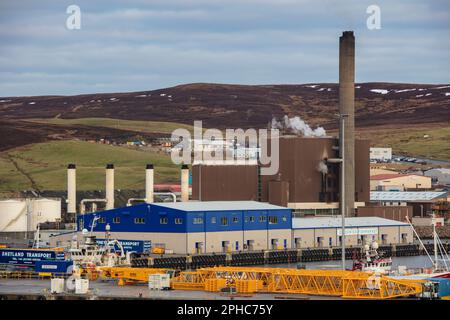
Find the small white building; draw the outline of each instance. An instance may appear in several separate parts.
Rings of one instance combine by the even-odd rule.
[[[391,161],[392,159],[392,148],[370,147],[370,160],[373,161]]]
[[[392,190],[403,191],[409,189],[431,189],[432,186],[430,177],[420,175],[412,174],[382,174],[378,175],[374,175],[370,176],[370,191],[385,191]]]

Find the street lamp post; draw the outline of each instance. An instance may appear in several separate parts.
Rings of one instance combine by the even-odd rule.
[[[340,189],[340,211],[342,223],[341,228],[341,235],[342,257],[342,269],[344,270],[346,269],[345,262],[346,258],[345,251],[345,218],[348,204],[346,203],[345,190],[345,155],[344,148],[345,134],[344,130],[345,126],[345,120],[348,116],[348,114],[340,114],[340,130],[339,145],[340,143],[339,150],[341,163],[340,170],[340,180],[341,184]]]
[[[345,138],[344,125],[345,119],[350,115],[346,114],[339,114],[340,123],[339,146],[339,158],[331,158],[327,159],[327,162],[332,163],[340,163],[340,192],[339,190],[340,198],[340,213],[342,221],[341,230],[341,236],[342,258],[342,269],[345,270],[345,217],[348,212],[347,211],[348,204],[346,203],[345,190],[345,165],[344,144]]]

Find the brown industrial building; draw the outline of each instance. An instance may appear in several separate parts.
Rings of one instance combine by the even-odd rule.
[[[327,158],[338,158],[338,139],[333,137],[316,138],[293,136],[281,136],[279,144],[279,170],[277,175],[269,176],[259,175],[259,169],[257,165],[222,165],[194,164],[192,170],[192,199],[205,201],[248,200],[257,200],[289,207],[307,214],[311,210],[319,210],[324,214],[337,214],[339,197],[339,164],[326,162]],[[369,189],[369,140],[355,140],[355,198],[356,206],[369,202],[370,193]],[[318,165],[322,162],[327,164],[327,172],[321,172]]]
[[[387,219],[405,222],[407,221],[406,216],[410,221],[413,216],[413,206],[378,206],[374,205],[372,206],[359,207],[357,211],[357,217],[379,217]]]

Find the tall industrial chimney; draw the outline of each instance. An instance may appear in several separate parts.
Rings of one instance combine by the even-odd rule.
[[[74,164],[69,164],[67,170],[67,212],[69,216],[74,217],[76,216],[76,165]]]
[[[154,171],[153,164],[147,164],[146,169],[145,191],[145,199],[146,203],[153,203],[154,201]]]
[[[106,210],[113,209],[114,207],[114,165],[112,164],[107,164],[106,169]]]
[[[189,169],[187,165],[182,165],[181,172],[181,200],[182,202],[186,202],[189,201]]]
[[[344,31],[340,38],[339,59],[339,110],[341,117],[344,117],[340,132],[340,139],[342,148],[340,148],[341,158],[345,159],[342,166],[345,183],[344,190],[339,191],[344,194],[341,201],[346,216],[354,216],[355,191],[354,140],[354,96],[355,90],[354,86],[355,70],[355,40],[353,31]]]

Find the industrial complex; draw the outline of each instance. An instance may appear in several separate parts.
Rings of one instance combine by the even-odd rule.
[[[292,293],[367,299],[375,298],[418,297],[424,293],[444,296],[450,294],[443,289],[436,289],[436,283],[450,277],[449,267],[437,258],[438,253],[448,259],[449,244],[441,242],[436,229],[447,223],[449,195],[446,190],[432,190],[431,178],[424,175],[379,173],[370,175],[370,159],[391,160],[392,152],[382,149],[370,149],[370,141],[355,138],[355,38],[352,31],[345,31],[340,38],[339,57],[339,137],[326,136],[314,137],[283,132],[279,139],[279,169],[275,175],[262,175],[258,148],[254,148],[250,161],[242,162],[197,161],[191,165],[180,165],[180,184],[162,192],[154,183],[158,167],[150,163],[142,168],[142,178],[145,182],[145,197],[126,199],[126,206],[117,206],[114,163],[105,164],[105,189],[101,197],[79,199],[77,191],[77,173],[84,169],[73,163],[67,165],[67,200],[45,198],[0,200],[0,264],[6,278],[11,276],[10,269],[19,267],[34,275],[53,278],[75,277],[80,291],[86,293],[84,280],[117,279],[119,285],[146,283],[152,288],[197,291],[240,293]],[[418,271],[411,277],[413,271],[400,268],[394,272],[392,257],[419,256],[429,256],[433,268]],[[339,259],[333,270],[304,269],[303,263]],[[418,225],[432,228],[433,243],[423,243],[413,224],[415,220]],[[367,281],[375,274],[379,282],[378,287],[367,287]],[[18,248],[18,239],[32,240],[29,248]],[[270,264],[283,266],[279,268],[252,268],[248,266]]]

